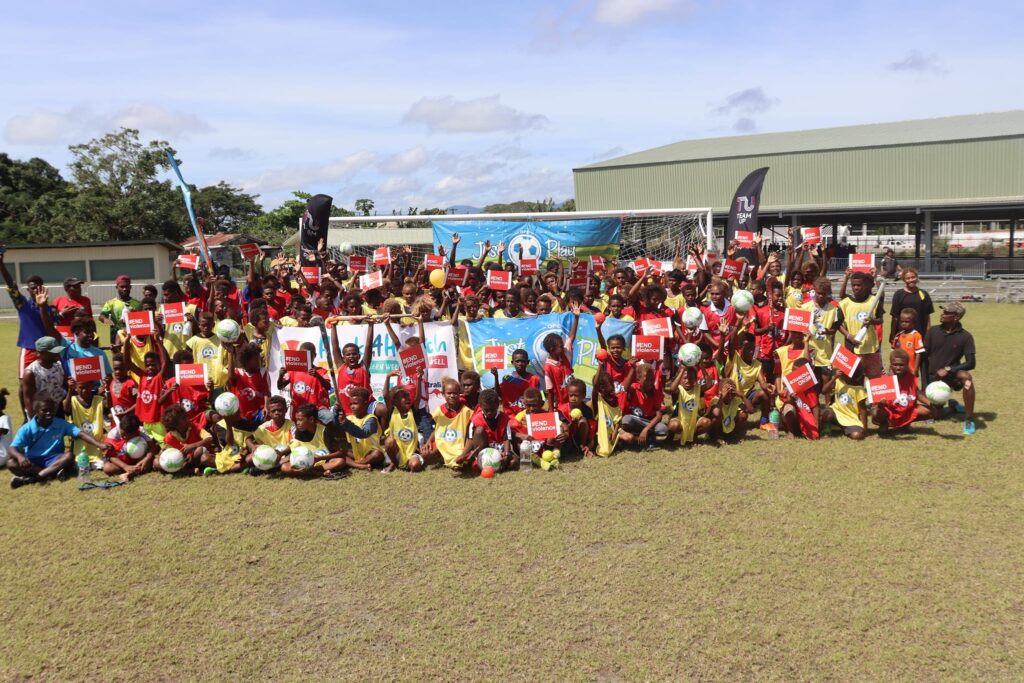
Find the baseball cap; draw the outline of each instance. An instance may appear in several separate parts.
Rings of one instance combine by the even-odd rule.
[[[38,353],[47,353],[60,354],[66,349],[56,338],[49,336],[45,336],[38,339],[35,343],[35,348]]]
[[[952,302],[940,307],[943,311],[946,311],[954,314],[961,318],[965,315],[966,311],[965,307],[961,303],[957,302]]]
[[[80,279],[74,276],[66,278],[63,282],[63,286],[66,288],[71,286],[80,285],[84,282]]]
[[[115,280],[115,284],[130,283],[132,279],[127,275],[119,275]]]

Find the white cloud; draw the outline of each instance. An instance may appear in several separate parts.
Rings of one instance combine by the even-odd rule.
[[[192,133],[205,133],[213,130],[209,125],[192,114],[181,112],[172,111],[154,104],[134,104],[114,113],[111,119],[114,127],[123,127],[154,131],[168,136],[179,137]]]
[[[238,147],[212,147],[208,153],[209,158],[237,161],[245,161],[253,159],[257,156],[256,150]]]
[[[713,113],[717,115],[750,114],[762,113],[778,103],[778,99],[768,97],[761,87],[754,87],[730,94],[725,98],[724,102],[714,108]]]
[[[601,24],[614,27],[630,26],[646,20],[656,18],[660,15],[668,15],[682,13],[689,9],[689,3],[685,0],[597,0],[592,13],[593,20]]]
[[[562,12],[547,7],[540,10],[534,18],[534,35],[530,43],[532,49],[542,52],[554,52],[567,47],[583,47],[597,42],[612,45],[620,44],[630,31],[646,26],[652,26],[664,21],[677,21],[696,10],[696,0],[577,0]]]
[[[58,142],[65,138],[73,125],[70,115],[46,110],[37,110],[25,115],[15,116],[8,120],[5,129],[5,139],[12,144],[35,144],[46,145]]]
[[[211,126],[193,114],[171,110],[151,103],[137,103],[109,112],[96,112],[88,105],[80,105],[63,112],[43,109],[37,109],[26,115],[17,115],[10,118],[5,126],[5,137],[10,144],[27,144],[50,145],[72,141],[81,142],[86,138],[102,135],[122,127],[135,128],[143,131],[182,139],[192,133],[207,133],[213,130]]]
[[[930,54],[926,55],[917,50],[913,50],[901,59],[887,64],[887,69],[891,71],[898,72],[925,74],[944,76],[949,73],[949,69],[940,62],[935,54]]]
[[[468,100],[456,100],[453,96],[425,97],[415,103],[402,118],[403,123],[423,124],[428,130],[450,133],[480,133],[506,131],[512,132],[541,127],[548,123],[548,118],[540,114],[532,114],[520,111],[500,103],[500,94]]]
[[[377,161],[377,155],[368,151],[358,151],[337,161],[316,165],[298,166],[266,171],[255,177],[240,180],[236,183],[248,192],[270,192],[282,190],[305,190],[312,185],[343,180],[352,176],[358,172],[374,165]]]
[[[387,173],[408,173],[420,169],[429,162],[430,157],[426,149],[422,145],[418,145],[402,152],[392,155],[381,161],[380,165],[380,169]]]

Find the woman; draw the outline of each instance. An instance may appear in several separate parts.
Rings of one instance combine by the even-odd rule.
[[[903,288],[893,293],[890,313],[892,317],[889,338],[890,342],[894,339],[897,332],[900,313],[907,308],[915,310],[917,314],[915,329],[924,336],[930,324],[930,316],[934,311],[934,305],[928,293],[918,288],[918,271],[913,268],[902,269],[901,276],[904,284]]]

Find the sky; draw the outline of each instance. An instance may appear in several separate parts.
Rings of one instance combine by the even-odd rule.
[[[71,156],[67,148],[123,126],[140,129],[143,140],[167,140],[176,150],[187,181],[202,186],[223,180],[252,194],[269,210],[299,191],[330,194],[336,205],[352,208],[357,198],[371,197],[380,211],[572,197],[572,168],[681,140],[1024,108],[1023,2],[747,2],[687,0],[580,0],[485,3],[460,1],[292,2],[196,2],[150,3],[98,0],[88,3],[0,0],[0,136],[0,149],[17,158],[41,157],[64,169]]]

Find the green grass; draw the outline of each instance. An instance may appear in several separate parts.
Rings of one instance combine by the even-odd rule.
[[[886,441],[769,442],[757,436],[736,447],[616,455],[608,460],[567,464],[560,472],[523,471],[487,480],[455,480],[442,470],[415,475],[358,474],[338,482],[295,482],[241,476],[185,480],[149,475],[119,489],[79,493],[70,482],[10,491],[0,476],[0,545],[2,556],[0,679],[445,679],[624,680],[682,678],[777,679],[1020,679],[1024,674],[1024,487],[1015,370],[1023,365],[1024,308],[973,304],[965,321],[979,343],[979,431],[972,438],[961,437],[957,420]],[[13,356],[0,381],[12,387]],[[0,337],[12,347],[11,325],[4,325]]]

